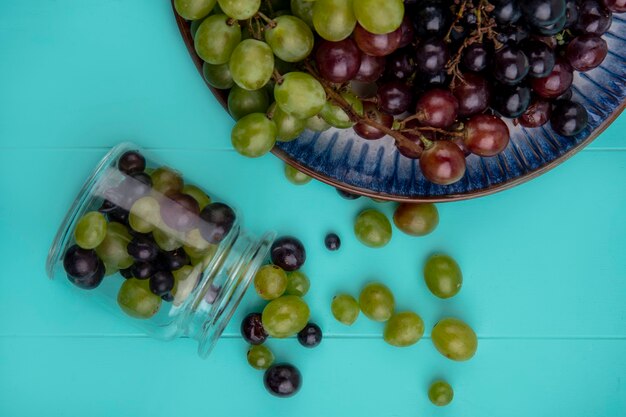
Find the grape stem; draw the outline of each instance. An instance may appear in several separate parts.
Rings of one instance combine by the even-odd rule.
[[[275,28],[277,25],[276,21],[267,16],[263,13],[259,11],[258,11],[256,15],[257,16],[264,20],[268,25],[271,28]]]
[[[273,71],[272,77],[277,84],[280,85],[283,83],[284,79],[283,77],[275,67]]]
[[[366,116],[360,114],[354,110],[353,106],[349,103],[332,87],[330,83],[320,77],[315,69],[307,59],[304,63],[306,70],[321,83],[329,99],[346,113],[352,122],[365,124],[378,130],[393,138],[396,143],[416,153],[421,153],[421,147],[404,135],[403,131],[388,127]],[[404,131],[419,134],[425,131],[434,131],[449,136],[460,136],[462,132],[449,132],[442,129],[427,127],[415,127]],[[426,147],[425,139],[422,135],[420,138]]]
[[[444,38],[445,43],[450,43],[451,41],[451,35],[456,26],[464,15],[465,11],[467,7],[468,0],[464,0],[459,7],[458,11],[456,14],[454,22],[452,24],[449,29]]]

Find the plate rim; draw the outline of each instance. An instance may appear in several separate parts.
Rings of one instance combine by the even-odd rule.
[[[433,196],[402,196],[374,191],[344,183],[312,169],[293,158],[283,150],[274,146],[271,152],[277,157],[302,172],[322,182],[344,191],[354,194],[375,199],[388,201],[418,203],[430,202],[435,203],[469,200],[490,195],[507,190],[536,178],[555,168],[575,155],[601,135],[622,113],[626,107],[626,100],[622,100],[621,104],[585,139],[552,161],[534,170],[517,177],[495,185],[491,185],[485,188],[468,192]],[[175,9],[175,0],[171,0],[172,10],[180,33],[190,56],[205,83],[223,108],[228,112],[227,98],[225,90],[216,89],[206,82],[203,75],[203,61],[195,51],[194,42],[191,32],[189,22],[178,14]]]

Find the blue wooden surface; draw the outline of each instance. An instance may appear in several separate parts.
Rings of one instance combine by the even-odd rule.
[[[391,215],[394,204],[341,200],[331,188],[316,182],[297,188],[283,179],[281,162],[270,156],[252,161],[239,158],[230,148],[228,136],[232,122],[212,98],[189,59],[175,27],[168,0],[4,0],[0,2],[0,243],[4,267],[0,281],[0,416],[164,416],[197,414],[215,416],[444,416],[471,417],[584,416],[617,417],[626,415],[626,169],[625,118],[621,118],[596,142],[555,171],[512,190],[482,199],[439,206],[442,224],[434,234],[418,240],[395,232],[391,244],[380,251],[358,245],[350,230],[354,215],[364,207],[378,207]],[[49,244],[66,209],[82,181],[109,146],[128,139],[155,150],[161,158],[239,207],[251,232],[273,229],[302,237],[310,255],[305,268],[313,283],[308,299],[314,318],[326,331],[326,340],[318,349],[304,350],[293,340],[269,341],[277,356],[302,368],[305,386],[296,397],[282,401],[265,394],[260,374],[245,363],[246,346],[237,333],[237,321],[261,304],[250,293],[210,359],[203,361],[195,356],[195,342],[184,339],[168,343],[151,340],[45,276],[44,263]],[[381,340],[381,326],[361,319],[350,329],[335,323],[330,314],[329,301],[337,291],[357,292],[364,282],[383,279],[396,292],[399,307],[418,311],[429,330],[439,317],[453,313],[469,322],[479,334],[479,352],[470,363],[451,363],[436,353],[428,337],[409,349],[392,349]],[[466,283],[458,298],[439,302],[428,293],[419,274],[425,258],[434,251],[444,251],[456,257],[465,272]],[[452,406],[437,410],[426,398],[427,383],[439,376],[449,380],[457,392]],[[338,254],[323,249],[323,235],[333,229],[345,242]]]

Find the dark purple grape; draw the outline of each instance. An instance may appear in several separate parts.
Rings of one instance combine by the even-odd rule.
[[[529,76],[537,78],[538,77],[545,77],[553,70],[555,63],[555,56],[553,50],[547,46],[544,42],[533,40],[523,44],[523,48],[529,62]]]
[[[322,41],[317,49],[316,56],[316,62],[319,73],[326,80],[337,83],[342,83],[352,80],[358,73],[360,66],[360,52],[353,40],[349,39],[345,39],[338,42]]]
[[[136,262],[131,266],[130,270],[133,277],[141,280],[148,279],[156,273],[158,269],[155,263],[149,262]]]
[[[104,277],[104,265],[94,250],[83,249],[73,244],[66,252],[64,256],[63,263],[64,268],[70,281],[77,286],[84,289],[92,289],[98,286]]]
[[[566,21],[565,28],[569,28],[576,24],[578,20],[579,14],[577,0],[566,0],[566,13],[565,11]]]
[[[424,91],[429,90],[435,88],[444,88],[448,86],[452,77],[444,70],[443,70],[435,74],[421,73],[417,73],[415,80],[415,85],[420,88]]]
[[[142,236],[136,236],[129,242],[127,246],[127,253],[137,261],[142,261],[147,262],[155,260],[159,254],[159,250],[158,246],[154,241],[154,240],[144,235]]]
[[[168,302],[172,302],[174,299],[174,295],[170,292],[164,293],[161,297],[162,300]]]
[[[523,41],[528,38],[530,34],[528,30],[525,26],[517,25],[510,26],[505,26],[498,30],[497,40],[504,44],[517,44]]]
[[[162,268],[169,271],[173,271],[179,269],[184,266],[190,264],[190,259],[186,252],[185,252],[183,248],[179,248],[172,251],[168,251],[162,252],[159,258],[160,264]]]
[[[550,119],[552,128],[559,134],[567,137],[574,136],[582,132],[588,126],[588,114],[586,109],[581,105],[572,101],[560,100],[554,103]]]
[[[173,289],[175,282],[173,275],[170,271],[157,271],[151,278],[150,276],[149,287],[152,292],[157,295],[162,296],[169,293]]]
[[[308,348],[312,348],[317,346],[321,343],[323,336],[321,328],[317,325],[313,323],[309,323],[297,334],[297,338],[301,345]]]
[[[546,27],[555,23],[565,14],[566,7],[565,0],[521,0],[519,3],[521,7],[523,15],[528,23],[537,27]]]
[[[525,78],[529,71],[529,62],[527,57],[523,51],[516,46],[511,45],[507,45],[497,51],[496,52],[494,58],[493,73],[496,79],[501,82],[508,85],[515,85],[520,83]]]
[[[489,84],[486,79],[479,75],[472,73],[465,73],[462,75],[463,79],[457,83],[452,91],[458,102],[458,115],[462,117],[466,117],[482,112],[488,108],[491,94]]]
[[[264,385],[270,394],[280,397],[289,397],[295,395],[300,389],[302,382],[302,378],[299,370],[292,365],[286,364],[277,364],[279,365],[274,365],[265,371],[264,378]]]
[[[386,69],[386,73],[388,76],[402,81],[408,79],[415,71],[414,51],[410,48],[406,48],[397,51],[387,58]]]
[[[556,98],[555,100],[571,100],[573,96],[573,92],[572,88],[568,88],[565,92]]]
[[[582,35],[571,40],[566,49],[566,58],[574,69],[581,72],[589,71],[599,66],[604,60],[608,53],[608,47],[606,41],[599,36],[587,35]]]
[[[328,250],[333,251],[335,251],[339,249],[341,245],[341,241],[338,235],[334,233],[331,233],[327,234],[324,240],[325,246]]]
[[[557,22],[548,26],[534,26],[532,27],[535,33],[545,36],[552,36],[558,34],[564,30],[567,23],[567,18],[565,13]]]
[[[612,13],[600,0],[584,0],[579,3],[579,14],[578,19],[574,27],[575,30],[583,34],[594,35],[601,36],[609,29],[612,23]]]
[[[502,115],[509,118],[516,118],[522,115],[527,109],[530,103],[531,97],[531,90],[527,86],[521,85],[512,87],[508,86],[498,86],[494,88],[495,93],[492,101],[492,105],[495,110]]]
[[[394,119],[392,115],[379,111],[373,103],[366,102],[364,105],[364,114],[370,119],[390,129],[392,127]],[[374,140],[382,138],[387,134],[383,131],[366,123],[360,122],[354,125],[353,128],[356,134],[365,139]]]
[[[204,208],[200,213],[200,217],[203,221],[201,222],[199,227],[202,237],[210,243],[216,244],[221,242],[225,238],[232,228],[236,219],[236,214],[230,207],[222,203],[211,203]]]
[[[122,224],[128,226],[128,222],[129,212],[126,210],[116,205],[108,200],[104,200],[101,206],[98,211],[106,215],[107,219],[111,222],[117,222]]]
[[[363,82],[370,83],[374,82],[380,78],[384,71],[386,66],[386,59],[383,57],[378,57],[372,56],[362,53],[360,59],[360,66],[354,80]]]
[[[550,102],[544,99],[539,98],[533,101],[526,111],[519,117],[519,121],[522,126],[529,128],[536,128],[545,125],[549,121],[551,112],[551,106]]]
[[[190,195],[179,193],[174,193],[163,199],[160,205],[160,214],[162,219],[165,224],[175,230],[184,232],[195,228],[198,222],[198,215],[200,210],[198,202]]]
[[[466,69],[470,71],[476,72],[480,72],[487,68],[490,63],[491,59],[491,54],[489,48],[485,44],[475,43],[466,48],[463,53],[462,62]]]
[[[271,251],[270,251],[272,263],[286,271],[293,271],[302,267],[306,260],[306,251],[301,241],[294,237],[290,236],[284,236],[275,240],[271,247]]]
[[[564,59],[558,58],[553,69],[550,74],[545,77],[532,79],[531,84],[533,91],[542,97],[547,98],[555,98],[561,95],[572,85],[573,79],[573,70],[570,64]]]
[[[437,128],[445,128],[449,127],[455,122],[458,115],[459,103],[455,96],[449,90],[439,89],[434,89],[426,92],[418,98],[416,106],[416,113],[417,119],[422,125]]]
[[[443,70],[449,59],[449,52],[446,44],[443,40],[434,38],[419,43],[416,49],[415,61],[417,68],[419,71],[431,74],[435,74]]]
[[[435,1],[424,1],[416,8],[410,16],[414,24],[416,35],[421,38],[434,37],[439,37],[443,36],[450,26],[452,18],[450,10],[443,2]]]
[[[124,278],[127,279],[133,278],[130,266],[129,268],[119,270],[120,275]]]
[[[362,196],[355,194],[351,193],[338,188],[336,188],[337,193],[343,198],[347,200],[355,200],[360,198]]]
[[[371,33],[364,29],[361,25],[357,24],[353,33],[354,40],[358,48],[366,54],[381,57],[386,56],[398,49],[402,37],[402,33],[400,28],[390,33],[381,35]]]
[[[510,25],[515,23],[521,18],[522,14],[521,10],[519,6],[518,0],[491,0],[491,4],[495,7],[491,14],[496,20],[499,25]]]
[[[249,313],[243,320],[240,327],[242,336],[247,343],[254,345],[259,345],[265,342],[268,337],[268,335],[263,326],[262,321],[262,317],[261,313]]]
[[[213,284],[212,283],[203,298],[203,301],[209,304],[213,304],[221,292],[221,287]]]
[[[144,171],[146,166],[146,162],[144,157],[137,151],[127,151],[119,158],[118,163],[118,169],[124,173],[129,175],[133,173],[140,172]]]
[[[398,81],[391,81],[379,86],[377,94],[377,102],[379,109],[392,115],[396,115],[401,114],[407,111],[412,103],[413,99],[413,94],[411,89],[408,85]]]
[[[415,36],[415,32],[413,24],[408,16],[406,14],[400,27],[401,34],[401,38],[398,47],[401,48],[407,46],[413,42]]]

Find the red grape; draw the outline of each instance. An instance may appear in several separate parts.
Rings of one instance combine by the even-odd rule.
[[[464,154],[457,145],[449,141],[441,140],[434,142],[432,146],[424,151],[420,158],[420,168],[424,176],[431,182],[441,185],[448,185],[458,181],[464,176],[466,169],[466,162]]]
[[[413,24],[408,16],[405,16],[402,23],[400,27],[401,35],[401,39],[398,47],[403,47],[407,46],[413,42],[415,36],[415,32]]]
[[[583,72],[588,71],[598,66],[603,62],[607,55],[608,49],[606,41],[599,36],[587,35],[581,35],[572,40],[567,47],[566,52],[566,57],[571,65],[575,70]]]
[[[470,151],[477,155],[487,157],[496,155],[502,152],[507,146],[510,139],[510,135],[508,127],[502,119],[496,116],[485,114],[479,114],[474,116],[466,123],[465,136],[465,144]]]
[[[578,19],[574,26],[577,32],[585,34],[596,35],[601,36],[608,30],[612,22],[612,12],[604,6],[600,0],[582,0],[579,4],[579,14]]]
[[[403,134],[408,140],[414,144],[414,146],[410,146],[401,142],[396,142],[396,146],[400,154],[411,159],[419,159],[425,149],[424,144],[421,138],[423,137],[431,141],[435,141],[436,135],[432,132],[424,131],[426,132],[415,132],[417,133],[404,132]],[[409,121],[405,127],[409,129],[420,125],[415,121]]]
[[[457,98],[459,105],[458,116],[465,117],[480,113],[488,108],[490,99],[490,88],[488,83],[483,77],[473,73],[466,73],[462,75],[463,79],[456,84],[453,90],[453,94]]]
[[[452,125],[455,121],[458,115],[459,103],[455,96],[449,91],[441,89],[433,89],[422,94],[417,101],[416,110],[417,119],[422,125],[438,128],[446,128]]]
[[[402,37],[401,28],[387,34],[379,35],[368,32],[362,26],[357,25],[353,33],[354,35],[354,39],[359,49],[369,55],[376,56],[387,56],[398,48]]]
[[[392,127],[394,119],[391,115],[379,111],[374,104],[367,102],[364,105],[364,116],[388,128]],[[371,140],[380,139],[386,136],[384,132],[367,124],[361,122],[354,125],[353,128],[356,134],[362,138]]]
[[[395,81],[391,81],[379,86],[377,96],[378,107],[383,111],[393,115],[401,114],[407,111],[413,100],[413,95],[409,86],[401,82]]]
[[[350,39],[346,39],[338,42],[322,41],[319,46],[316,53],[316,62],[320,75],[326,80],[337,83],[342,83],[352,80],[357,74],[359,70],[361,57],[358,49],[355,43]]]
[[[546,77],[532,79],[531,84],[533,90],[542,97],[547,98],[556,98],[565,92],[571,85],[573,81],[573,70],[569,63],[563,59],[559,58],[556,63],[551,73]]]
[[[615,13],[622,13],[626,12],[626,0],[604,0],[604,3],[606,7],[610,10]]]
[[[381,76],[385,69],[386,62],[385,58],[372,56],[365,53],[362,53],[360,57],[360,66],[358,71],[354,79],[358,81],[365,82],[373,82],[377,80]]]
[[[549,101],[542,99],[538,99],[533,102],[523,114],[519,117],[519,121],[522,126],[529,128],[534,128],[539,127],[544,125],[548,122],[550,118],[551,108],[551,104]]]

